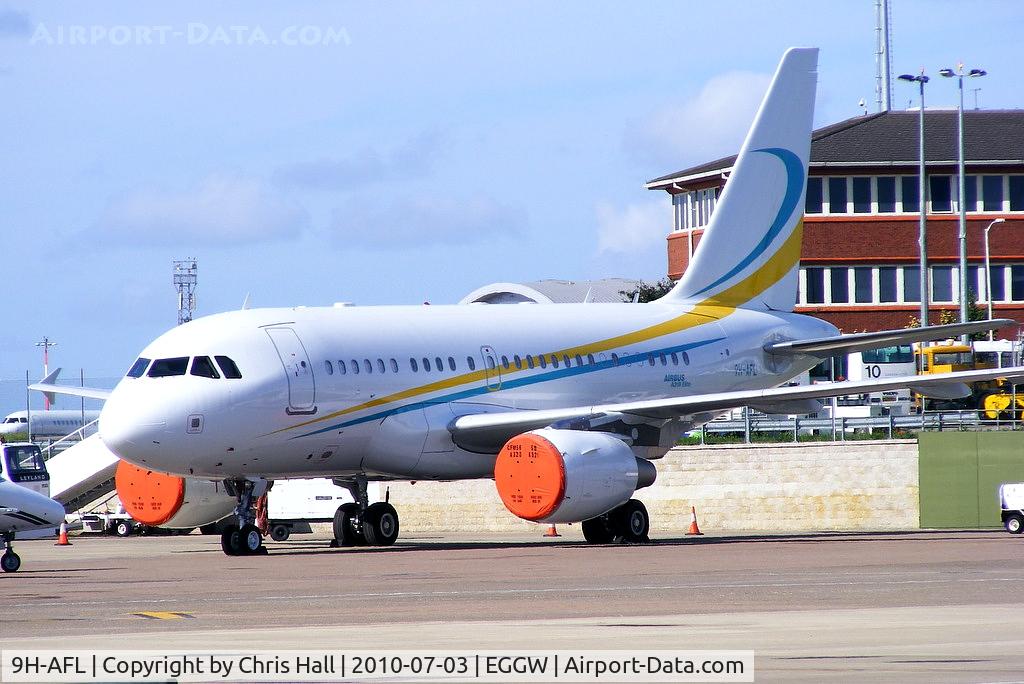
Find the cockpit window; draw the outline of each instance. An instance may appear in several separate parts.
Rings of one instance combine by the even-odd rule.
[[[144,375],[146,370],[150,363],[150,359],[139,357],[127,372],[127,377],[138,378]]]
[[[218,373],[209,357],[203,356],[196,356],[192,363],[190,375],[215,379],[220,378],[220,374]]]
[[[177,358],[159,359],[154,361],[147,375],[152,378],[160,377],[179,376],[185,375],[188,365],[189,357],[175,357]]]
[[[230,379],[240,379],[242,376],[237,366],[233,360],[226,356],[214,356],[221,369],[225,378]]]

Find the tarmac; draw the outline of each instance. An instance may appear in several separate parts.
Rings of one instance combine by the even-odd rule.
[[[325,536],[296,535],[284,543],[268,542],[268,556],[229,557],[222,554],[218,536],[120,537],[74,536],[70,547],[56,547],[51,540],[15,542],[23,563],[21,572],[0,576],[0,641],[4,649],[82,648],[87,649],[476,649],[755,650],[757,681],[889,681],[1024,682],[1024,539],[999,531],[934,531],[855,533],[755,534],[661,537],[638,546],[587,546],[575,526],[558,528],[564,536],[554,540],[537,535],[409,535],[390,548],[331,549]]]

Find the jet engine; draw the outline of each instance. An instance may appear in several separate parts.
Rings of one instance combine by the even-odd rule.
[[[228,495],[220,482],[181,477],[141,468],[122,460],[118,463],[115,473],[115,484],[118,495],[127,512],[136,520],[147,525],[168,528],[189,529],[220,520],[234,511],[236,504],[235,497]]]
[[[637,458],[623,441],[609,433],[554,429],[543,429],[517,435],[508,441],[498,454],[494,473],[497,490],[505,506],[518,517],[535,522],[554,523],[580,522],[603,514],[628,501],[636,490],[653,484],[657,474],[656,468],[648,460]]]

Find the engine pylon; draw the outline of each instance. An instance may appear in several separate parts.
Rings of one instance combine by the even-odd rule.
[[[700,530],[697,521],[695,510],[695,506],[691,506],[691,522],[688,531],[684,534],[688,535],[699,536],[703,536],[703,534]]]

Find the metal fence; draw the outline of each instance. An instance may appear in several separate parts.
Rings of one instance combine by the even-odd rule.
[[[716,420],[706,424],[698,431],[702,444],[710,437],[730,436],[742,436],[745,443],[756,442],[759,435],[772,436],[771,441],[799,441],[830,438],[834,441],[871,438],[882,439],[891,439],[903,433],[915,433],[921,431],[950,431],[1011,430],[1024,429],[1024,420],[986,420],[980,418],[977,410],[957,411],[929,411],[918,414],[863,417],[803,417],[781,418],[746,411],[743,420]],[[788,434],[789,440],[779,439]]]

